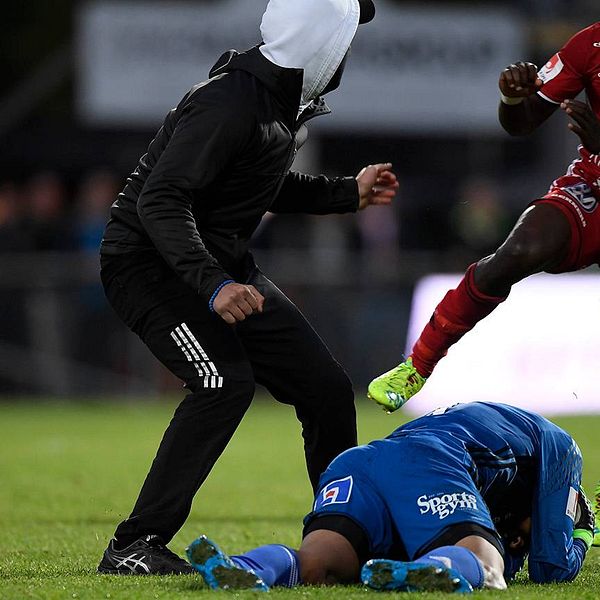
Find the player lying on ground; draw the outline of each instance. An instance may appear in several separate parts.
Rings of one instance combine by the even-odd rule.
[[[504,129],[512,135],[525,135],[535,130],[560,107],[573,121],[567,125],[581,139],[580,156],[569,168],[566,175],[554,181],[547,195],[533,202],[521,216],[506,240],[495,253],[470,266],[457,288],[448,292],[436,309],[414,346],[408,359],[395,368],[375,379],[369,386],[369,396],[391,413],[421,389],[440,359],[447,353],[448,349],[507,298],[512,285],[532,274],[540,272],[560,273],[582,269],[600,260],[600,126],[600,23],[596,23],[575,35],[539,72],[535,65],[521,62],[511,65],[501,73],[499,84],[501,95],[499,118]],[[573,99],[585,89],[590,105]]]
[[[349,584],[361,581],[376,589],[415,591],[436,590],[465,592],[475,588],[505,589],[528,557],[529,578],[538,583],[570,581],[579,573],[593,537],[594,515],[581,489],[582,456],[575,442],[567,433],[541,416],[502,404],[474,403],[437,411],[397,428],[388,438],[345,451],[334,460],[322,476],[313,509],[304,522],[304,538],[299,551],[280,545],[264,546],[230,558],[204,536],[189,546],[187,556],[211,588],[294,586],[298,584]]]

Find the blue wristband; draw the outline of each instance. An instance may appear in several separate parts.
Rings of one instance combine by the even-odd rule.
[[[231,280],[226,280],[219,285],[213,293],[208,303],[210,312],[215,312],[214,307],[214,301],[221,290],[224,287],[229,284],[234,283],[235,283],[235,281],[230,279]]]

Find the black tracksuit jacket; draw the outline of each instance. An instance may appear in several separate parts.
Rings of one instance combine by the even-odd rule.
[[[184,281],[208,301],[220,284],[229,279],[244,281],[251,258],[248,251],[249,240],[266,212],[325,214],[357,211],[358,189],[354,178],[314,177],[289,171],[297,150],[296,134],[307,119],[329,112],[322,98],[313,103],[298,116],[303,78],[303,70],[278,67],[266,59],[257,47],[242,53],[231,51],[222,56],[210,73],[211,79],[195,86],[169,114],[111,209],[111,217],[106,229],[101,249],[102,255],[115,255],[139,251],[155,250]]]

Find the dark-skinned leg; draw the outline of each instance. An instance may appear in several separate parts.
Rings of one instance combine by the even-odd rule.
[[[416,370],[424,377],[428,377],[453,344],[457,342],[481,320],[488,316],[508,296],[512,285],[533,274],[546,270],[553,270],[565,260],[571,239],[571,229],[567,217],[553,205],[541,203],[533,205],[524,212],[505,241],[495,253],[470,266],[457,288],[449,291],[437,307],[413,348],[411,356]]]
[[[187,550],[188,556],[192,565],[202,576],[207,584],[214,589],[261,589],[273,587],[294,587],[300,583],[315,585],[332,585],[342,583],[356,583],[359,579],[359,560],[353,547],[347,539],[338,533],[328,530],[315,530],[306,535],[299,550],[276,544],[258,547],[239,555],[228,556],[215,543],[203,536],[194,541]]]
[[[355,583],[359,581],[360,565],[355,549],[345,537],[336,532],[322,529],[310,532],[304,539],[298,553],[302,583],[310,585],[330,585]]]
[[[474,271],[474,282],[480,292],[489,296],[506,297],[510,291],[512,285],[533,274],[553,269],[563,261],[570,241],[571,229],[568,220],[561,211],[551,204],[534,204],[522,214],[506,240],[495,253],[480,260],[476,265]]]

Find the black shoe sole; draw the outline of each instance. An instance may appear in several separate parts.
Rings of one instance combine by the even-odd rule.
[[[146,573],[142,573],[134,572],[129,569],[125,570],[115,569],[111,569],[99,566],[97,569],[97,573],[103,575],[116,575],[125,576],[140,575],[140,576],[149,575]]]

